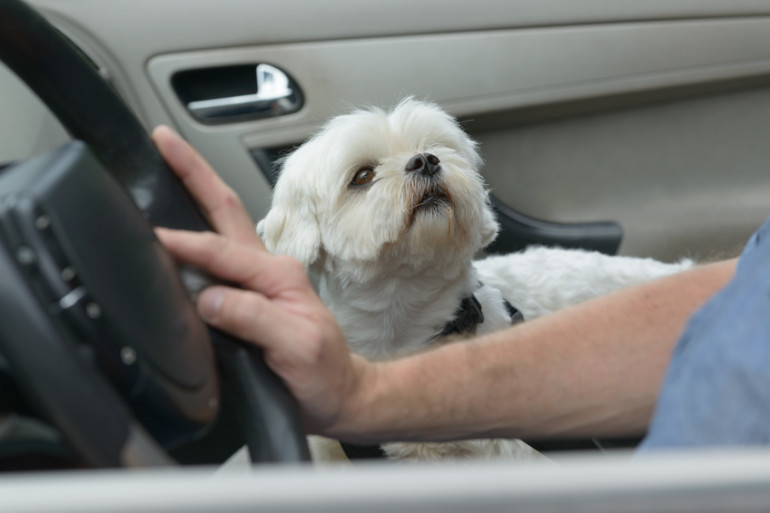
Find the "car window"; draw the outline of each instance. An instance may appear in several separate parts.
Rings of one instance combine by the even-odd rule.
[[[45,150],[54,148],[69,140],[69,136],[46,107],[7,67],[0,63],[0,166],[25,158]]]

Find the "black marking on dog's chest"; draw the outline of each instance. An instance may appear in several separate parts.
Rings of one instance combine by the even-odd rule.
[[[484,322],[484,314],[480,303],[473,293],[462,299],[454,315],[453,319],[448,322],[439,333],[436,337],[441,337],[453,334],[460,334],[475,331],[476,327]]]
[[[454,334],[474,333],[477,327],[484,322],[484,316],[481,304],[473,293],[463,298],[458,307],[452,320],[447,323],[438,334],[436,338],[442,337]],[[508,301],[504,299],[504,305],[509,315],[511,324],[515,324],[524,321],[523,314]]]

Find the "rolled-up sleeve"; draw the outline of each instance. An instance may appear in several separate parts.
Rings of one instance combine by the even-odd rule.
[[[765,445],[770,443],[770,218],[749,240],[739,260],[735,276],[727,286],[712,297],[690,320],[674,351],[648,433],[639,450],[643,452],[663,448],[712,447],[742,445]]]

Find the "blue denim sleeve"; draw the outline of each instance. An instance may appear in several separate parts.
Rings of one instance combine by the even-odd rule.
[[[748,242],[740,258],[734,279],[706,303],[690,320],[674,351],[647,436],[639,448],[640,452],[664,448],[709,447],[744,445],[762,445],[770,443],[770,218]]]

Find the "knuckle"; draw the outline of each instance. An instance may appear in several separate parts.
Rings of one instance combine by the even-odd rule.
[[[301,264],[297,259],[290,255],[284,254],[280,254],[275,256],[276,262],[282,267],[286,270],[291,270],[304,269]]]
[[[292,256],[288,255],[276,255],[276,262],[284,274],[295,279],[299,277],[306,277],[306,270],[303,264],[298,260]]]
[[[305,354],[308,364],[315,367],[323,361],[326,350],[325,338],[318,329],[309,329],[304,335],[304,339],[306,351]]]
[[[240,209],[242,205],[241,199],[240,198],[233,189],[228,186],[226,186],[223,191],[222,200],[222,206],[225,208],[230,210],[235,209]]]

